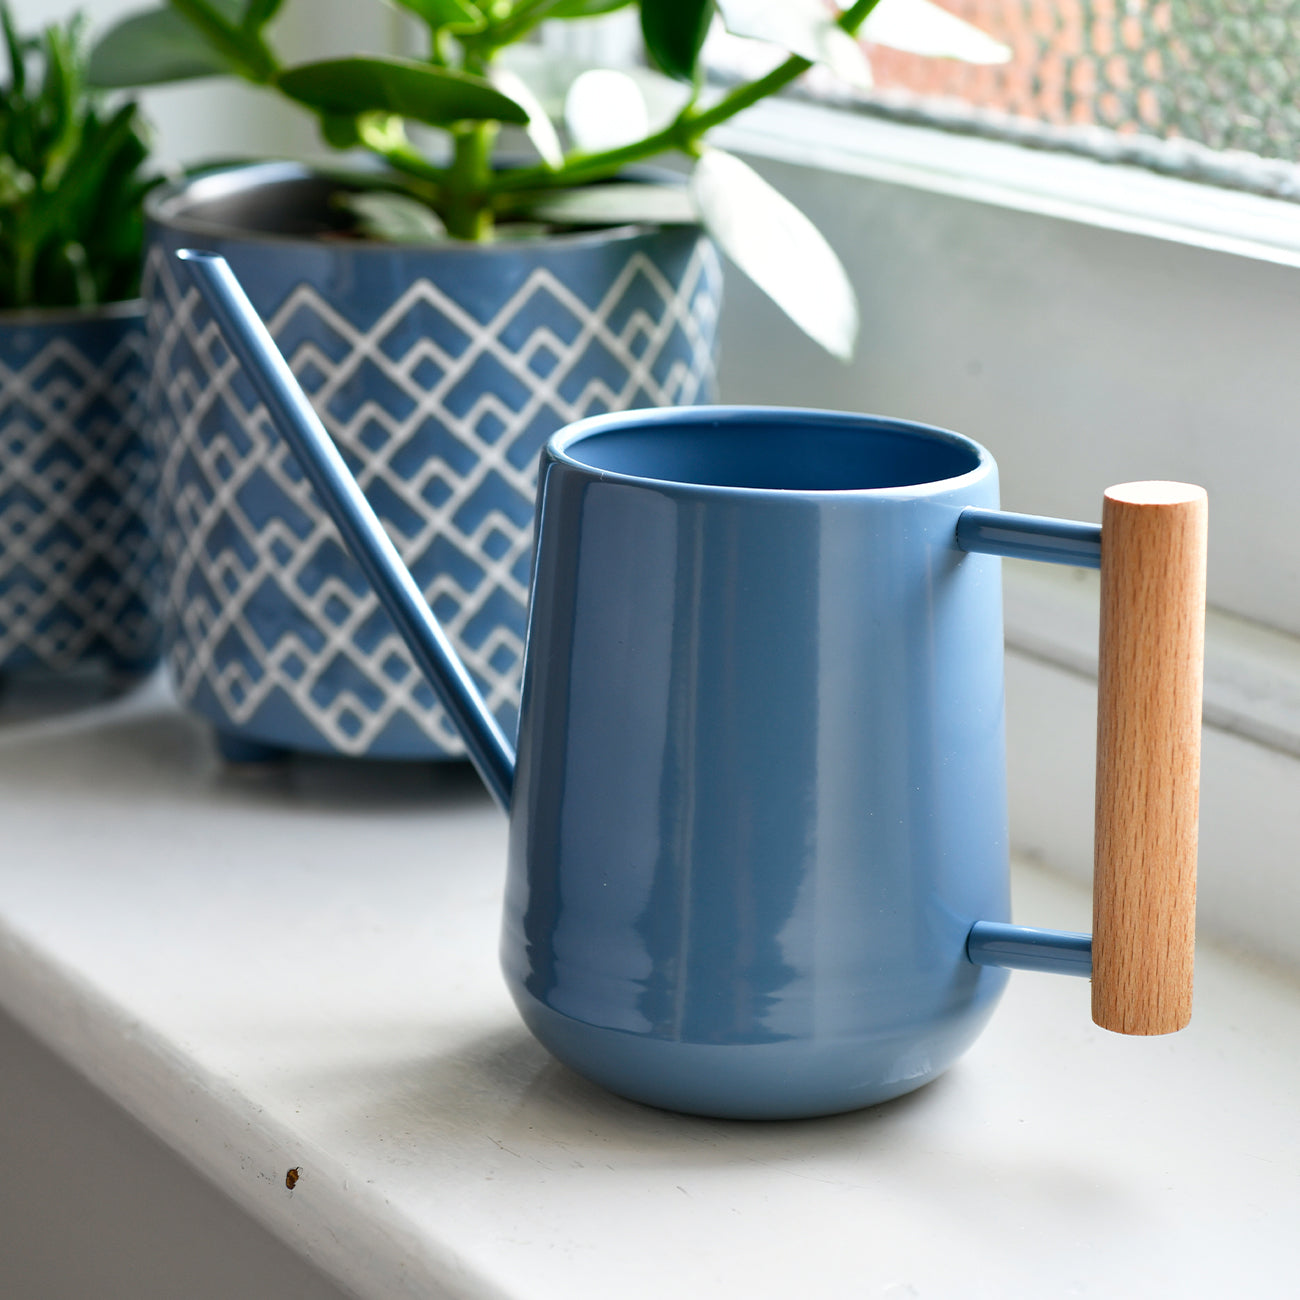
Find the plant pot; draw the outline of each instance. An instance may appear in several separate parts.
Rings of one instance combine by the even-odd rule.
[[[217,173],[151,195],[145,284],[154,372],[151,427],[159,459],[166,584],[166,655],[181,701],[212,721],[227,758],[290,750],[411,758],[460,756],[461,743],[224,345],[174,252],[187,245],[214,249],[229,261],[509,735],[515,731],[525,623],[537,454],[554,429],[595,411],[712,400],[714,336],[720,301],[720,265],[714,246],[695,228],[627,228],[489,245],[386,245],[330,235],[337,219],[328,201],[339,183],[290,164],[263,164]]]
[[[97,308],[0,313],[0,671],[38,668],[63,672],[96,661],[115,673],[136,674],[153,666],[159,658],[160,628],[156,615],[157,552],[148,523],[154,499],[154,465],[141,431],[146,377],[143,304],[131,301]]]

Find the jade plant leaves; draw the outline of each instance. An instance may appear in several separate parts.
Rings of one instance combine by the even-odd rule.
[[[575,146],[585,152],[597,152],[621,147],[644,137],[649,131],[649,110],[638,83],[624,72],[612,69],[593,69],[583,73],[574,80],[565,99],[564,120]]]
[[[530,117],[525,109],[482,78],[413,61],[370,57],[353,57],[308,63],[283,71],[276,82],[286,95],[322,113],[336,114],[387,113],[436,126],[445,126],[460,120],[494,120],[526,126]]]
[[[605,184],[596,184],[553,193],[529,205],[527,212],[529,216],[557,224],[604,226],[627,224],[693,224],[700,219],[687,189],[681,186],[630,182],[613,182]]]
[[[153,85],[230,72],[231,68],[221,60],[207,40],[180,14],[168,7],[129,15],[114,26],[102,37],[92,52],[88,69],[89,83],[102,88],[111,88]]]
[[[424,244],[440,242],[448,238],[444,224],[428,206],[407,195],[381,190],[356,192],[343,191],[333,196],[337,205],[349,211],[355,220],[359,232],[370,238],[393,243]]]
[[[547,18],[571,19],[598,16],[626,7],[632,0],[559,0],[546,11]]]
[[[487,73],[493,85],[523,108],[529,118],[524,131],[545,164],[553,170],[563,165],[564,153],[557,131],[541,102],[524,80],[514,70],[494,64]]]
[[[704,224],[730,259],[782,308],[795,323],[828,351],[846,361],[851,358],[858,330],[858,313],[855,295],[841,262],[811,221],[740,159],[716,149],[707,149],[697,164],[690,182],[690,192]]]
[[[868,17],[859,34],[864,40],[922,56],[947,57],[975,64],[994,64],[1006,62],[1012,57],[1010,48],[930,0],[883,0]]]
[[[669,76],[688,81],[695,79],[699,56],[705,40],[714,11],[714,0],[641,0],[640,15],[642,35],[648,52],[657,66]]]
[[[558,120],[563,118],[569,92],[579,77],[602,66],[583,59],[562,55],[539,46],[519,45],[503,49],[493,67],[504,66],[519,74],[548,115]],[[647,67],[634,67],[619,70],[635,81],[646,104],[652,129],[658,129],[678,114],[690,97],[690,88]]]
[[[865,56],[857,42],[837,24],[822,0],[716,0],[727,31],[734,35],[769,41],[814,63],[823,63],[852,84],[865,88],[871,85],[871,72]]]
[[[480,31],[486,26],[486,20],[480,9],[468,0],[392,0],[398,5],[417,15],[430,27],[436,29],[446,28],[452,31],[466,34]]]
[[[259,31],[275,17],[282,5],[283,0],[248,0],[247,7],[242,16],[240,24],[245,31]]]

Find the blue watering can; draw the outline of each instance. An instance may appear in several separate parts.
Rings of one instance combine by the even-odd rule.
[[[969,438],[909,422],[820,411],[727,407],[635,411],[588,418],[554,435],[543,452],[517,758],[223,258],[180,252],[241,364],[456,726],[485,785],[511,819],[501,963],[513,997],[531,1031],[562,1062],[616,1092],[667,1109],[725,1117],[788,1118],[844,1111],[904,1094],[937,1076],[975,1040],[1014,968],[1092,976],[1094,1020],[1121,1033],[1152,1034],[1180,1029],[1190,1017],[1207,502],[1201,489],[1173,483],[1126,484],[1105,494],[1102,527],[1000,512],[994,459]],[[1102,620],[1093,936],[1010,925],[1003,728],[1000,554],[1102,568]]]

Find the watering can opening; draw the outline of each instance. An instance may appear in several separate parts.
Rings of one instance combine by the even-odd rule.
[[[606,475],[708,488],[821,493],[923,487],[929,491],[947,490],[988,463],[988,454],[979,445],[961,435],[908,422],[873,418],[868,430],[837,413],[787,409],[687,407],[655,411],[653,422],[638,423],[635,413],[590,418],[557,434],[551,444],[553,454]]]

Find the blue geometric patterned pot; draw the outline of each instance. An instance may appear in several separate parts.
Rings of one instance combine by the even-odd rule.
[[[482,246],[393,246],[331,236],[334,182],[290,164],[264,164],[218,173],[152,194],[144,287],[154,367],[149,421],[160,464],[161,533],[166,573],[166,656],[181,700],[212,721],[228,757],[250,756],[259,746],[380,757],[439,758],[463,753],[458,738],[269,422],[173,253],[186,245],[213,249],[228,259],[509,735],[516,726],[529,571],[536,461],[542,443],[558,427],[597,411],[712,401],[714,344],[722,281],[716,249],[692,228],[628,228]]]
[[[111,304],[100,308],[0,313],[0,670],[40,667],[61,671],[95,660],[118,672],[135,673],[149,669],[159,658],[160,630],[156,616],[157,553],[147,521],[153,507],[154,466],[141,432],[146,377],[144,315],[140,302]]]

